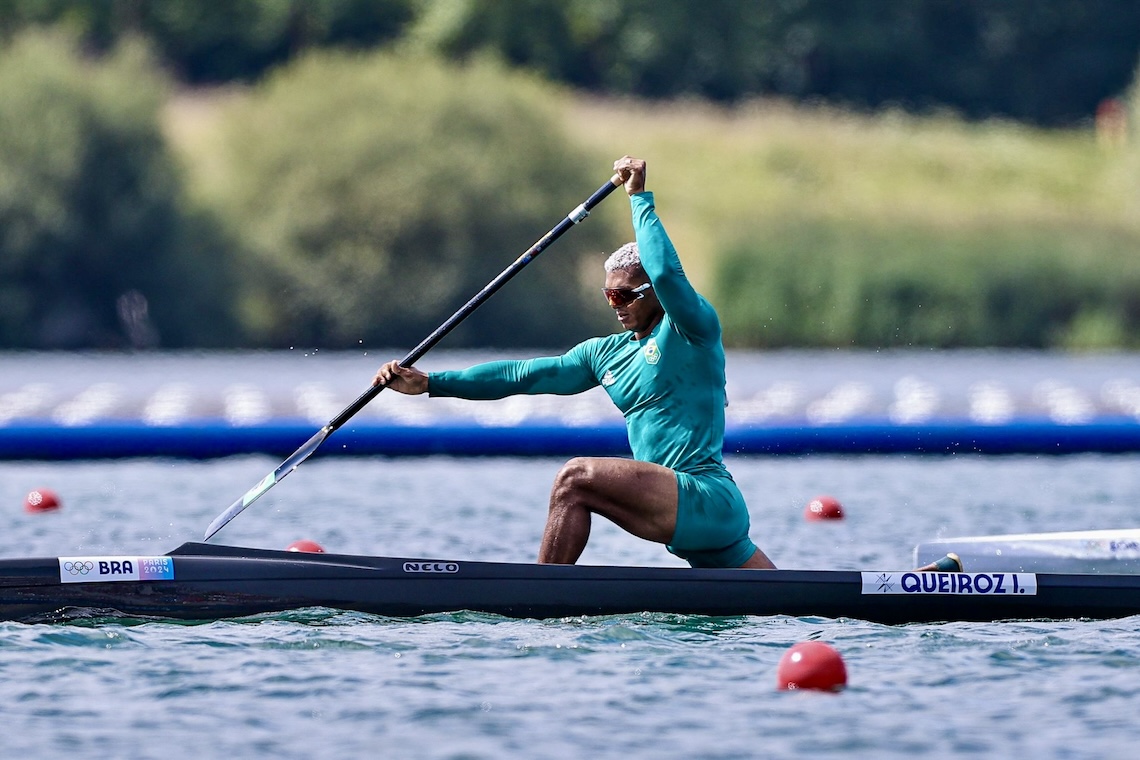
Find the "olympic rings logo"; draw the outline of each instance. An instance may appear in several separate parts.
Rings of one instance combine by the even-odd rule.
[[[94,569],[94,563],[90,561],[69,561],[64,563],[63,567],[65,571],[73,575],[85,575]]]

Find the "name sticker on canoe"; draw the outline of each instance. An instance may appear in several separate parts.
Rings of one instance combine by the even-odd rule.
[[[403,569],[405,573],[446,573],[451,574],[459,572],[459,564],[454,562],[424,561],[409,561],[403,563]]]
[[[100,556],[58,558],[61,583],[174,580],[174,559],[168,556],[125,557],[121,556],[106,557]]]
[[[959,595],[991,596],[1008,595],[1037,595],[1036,575],[1031,573],[978,572],[972,573],[908,572],[862,572],[862,594]]]

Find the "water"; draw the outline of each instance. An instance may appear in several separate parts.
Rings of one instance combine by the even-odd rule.
[[[888,419],[906,424],[948,417],[996,425],[1016,418],[1044,418],[1065,424],[1082,423],[1099,416],[1140,417],[1140,354],[1063,355],[1043,352],[981,351],[830,351],[728,352],[728,425],[773,422],[837,423],[863,417]],[[305,419],[319,428],[359,396],[381,362],[406,354],[401,348],[352,352],[312,351],[118,354],[0,353],[0,425],[28,419],[53,420],[64,425],[82,425],[115,419],[142,420],[155,425],[175,425],[194,419],[224,419],[236,425],[257,424],[271,418]],[[602,388],[572,397],[515,397],[494,404],[385,394],[360,412],[357,421],[417,424],[464,417],[485,424],[515,424],[524,419],[559,419],[574,426],[621,420]],[[438,350],[427,355],[418,365],[426,370],[462,367],[478,361],[508,357],[501,353]],[[535,352],[510,354],[514,358],[533,356]]]
[[[1135,617],[1126,620],[882,626],[855,620],[640,615],[526,622],[466,613],[402,620],[320,609],[229,622],[62,625],[0,624],[0,756],[184,758],[217,757],[628,758],[1032,756],[1050,758],[1132,757],[1139,738],[1140,638]],[[906,457],[729,459],[729,464],[750,501],[754,538],[781,567],[843,569],[908,568],[914,543],[940,535],[1136,527],[1140,488],[1140,456],[1061,458]],[[540,539],[550,481],[561,462],[553,459],[324,459],[312,459],[235,520],[217,538],[228,543],[278,548],[307,537],[334,551],[531,562]],[[8,516],[0,541],[0,556],[164,552],[185,540],[195,540],[213,517],[279,463],[261,456],[206,462],[146,461],[0,464],[0,504]],[[841,694],[777,692],[776,663],[790,644],[812,638],[828,641],[845,656],[850,686]],[[583,563],[680,565],[661,548],[631,538],[599,520]],[[824,492],[841,499],[848,517],[840,523],[807,523],[802,516],[807,501]],[[65,505],[58,513],[27,515],[20,508],[28,489],[55,488]]]
[[[525,622],[465,613],[404,620],[325,610],[305,610],[235,622],[55,625],[0,624],[0,757],[199,758],[204,757],[659,758],[1028,756],[1051,758],[1131,757],[1140,735],[1136,714],[1140,661],[1139,620],[883,626],[852,620],[644,615]],[[1060,458],[899,457],[728,459],[749,501],[755,539],[782,568],[906,569],[915,542],[940,536],[1138,527],[1140,456]],[[279,548],[308,537],[337,552],[533,562],[558,459],[313,459],[233,521],[217,538],[231,544]],[[199,536],[212,519],[280,462],[264,456],[205,462],[146,460],[60,463],[0,462],[0,557],[160,553]],[[1,355],[0,389],[12,406],[28,395],[30,414],[51,414],[95,384],[113,384],[123,395],[111,414],[136,414],[166,382],[192,384],[191,413],[214,414],[225,389],[235,384],[262,388],[271,409],[292,412],[296,389],[313,382],[328,384],[335,413],[364,388],[377,362],[404,351],[330,355],[300,351],[266,355]],[[1140,356],[1067,357],[1045,354],[791,353],[729,356],[731,412],[775,388],[798,387],[800,404],[825,396],[845,381],[865,384],[884,409],[901,377],[936,385],[946,411],[962,407],[971,384],[998,382],[1028,411],[1043,388],[1070,387],[1103,404],[1105,388],[1132,387],[1140,376]],[[776,663],[791,644],[813,637],[833,644],[846,659],[850,686],[840,695],[775,691]],[[681,566],[661,548],[632,539],[599,519],[583,563]],[[846,521],[808,524],[801,515],[809,499],[827,492],[844,502]],[[59,513],[28,515],[20,509],[25,493],[36,487],[53,487],[65,502]],[[458,366],[483,357],[434,351],[424,368]],[[362,415],[397,406],[393,397],[380,399]],[[333,416],[321,406],[314,425]]]

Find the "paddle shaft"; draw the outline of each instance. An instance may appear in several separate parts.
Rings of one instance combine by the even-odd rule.
[[[405,356],[399,363],[406,368],[414,364],[476,309],[569,229],[587,217],[591,210],[623,183],[619,175],[615,175],[563,219]],[[383,390],[385,386],[377,385],[368,389],[306,442],[271,473],[245,494],[212,522],[204,535],[204,540],[208,540],[237,515],[312,455],[327,438],[356,414]]]
[[[622,184],[619,175],[615,176],[592,195],[497,276],[403,358],[399,361],[400,366],[408,367],[413,365],[476,309],[569,229],[584,219],[591,210]],[[368,389],[326,426],[330,433],[336,430],[357,413],[387,386],[378,385]]]

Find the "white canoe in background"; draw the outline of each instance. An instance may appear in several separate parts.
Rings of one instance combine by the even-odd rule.
[[[914,548],[914,563],[917,568],[933,562],[951,552],[959,556],[966,572],[1012,572],[1140,574],[1140,529],[1121,529],[945,538],[921,543]]]

